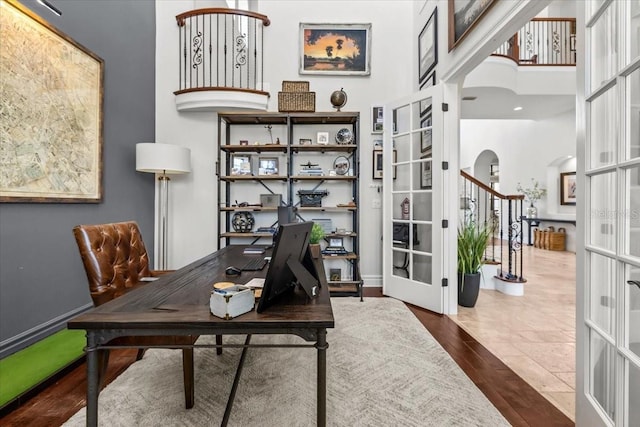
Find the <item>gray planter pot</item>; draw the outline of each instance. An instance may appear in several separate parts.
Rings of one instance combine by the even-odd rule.
[[[481,273],[464,274],[464,287],[463,284],[463,274],[459,272],[458,275],[458,304],[465,307],[474,307],[476,303],[479,294]]]

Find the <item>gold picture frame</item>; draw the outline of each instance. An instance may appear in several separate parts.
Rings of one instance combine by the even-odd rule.
[[[0,110],[7,112],[0,121],[0,132],[3,136],[0,159],[0,202],[26,203],[99,203],[102,199],[102,145],[104,60],[14,0],[0,0]]]

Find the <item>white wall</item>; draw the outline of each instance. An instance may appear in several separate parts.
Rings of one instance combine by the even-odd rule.
[[[382,198],[375,187],[380,183],[372,179],[372,160],[373,139],[379,139],[380,135],[371,135],[371,107],[411,92],[414,83],[407,75],[407,67],[414,62],[416,48],[410,23],[414,2],[385,0],[368,3],[360,1],[292,1],[267,0],[259,2],[257,12],[267,15],[272,24],[265,28],[264,56],[265,64],[264,72],[266,81],[271,87],[270,111],[277,111],[277,93],[283,80],[307,80],[316,95],[316,112],[334,111],[328,99],[333,91],[343,88],[348,95],[348,102],[342,110],[360,112],[360,219],[361,271],[366,284],[379,285],[381,276],[381,209],[372,209],[373,200]],[[215,161],[217,154],[217,117],[215,113],[176,113],[173,93],[178,85],[178,31],[174,16],[188,10],[217,4],[221,7],[227,7],[223,2],[165,0],[156,2],[157,31],[156,82],[156,141],[188,146],[192,151],[193,173],[172,179],[171,195],[170,268],[182,266],[217,249],[217,185],[215,173]],[[322,76],[298,74],[299,26],[300,22],[311,23],[372,23],[371,76]],[[409,21],[409,25],[397,25],[405,19]]]
[[[539,217],[550,217],[560,219],[575,219],[575,206],[561,206],[559,195],[559,173],[575,169],[576,142],[575,119],[575,112],[571,111],[562,115],[545,120],[460,120],[460,167],[472,169],[477,157],[485,150],[493,150],[500,160],[500,192],[505,195],[518,194],[516,188],[518,181],[526,188],[533,178],[539,182],[549,191],[546,197],[536,203]],[[567,249],[575,252],[575,227],[567,225]],[[573,161],[568,156],[573,156]]]

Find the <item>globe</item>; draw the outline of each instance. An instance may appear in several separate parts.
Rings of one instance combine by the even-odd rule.
[[[341,87],[341,89],[332,93],[330,99],[331,104],[338,110],[339,112],[341,107],[342,107],[346,104],[347,100],[347,96],[346,91],[345,93]]]

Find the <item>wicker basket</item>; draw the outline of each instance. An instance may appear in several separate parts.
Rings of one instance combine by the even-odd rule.
[[[549,247],[549,240],[550,232],[555,229],[552,226],[551,228],[542,230],[541,235],[541,248],[544,249],[548,249]]]
[[[540,248],[541,236],[541,231],[537,228],[536,228],[533,230],[534,236],[533,246],[537,248]]]
[[[282,81],[282,92],[309,92],[310,85],[308,81]]]
[[[565,228],[560,227],[557,231],[549,231],[549,244],[548,249],[552,251],[565,251],[566,232]]]
[[[278,112],[315,112],[315,92],[278,92]]]

